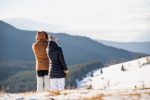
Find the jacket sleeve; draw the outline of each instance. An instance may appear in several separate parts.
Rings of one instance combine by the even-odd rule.
[[[59,52],[59,56],[60,62],[63,68],[63,70],[68,70],[67,66],[66,65],[65,61],[62,50],[60,47]]]

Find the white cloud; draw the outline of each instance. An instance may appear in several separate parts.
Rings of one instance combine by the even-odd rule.
[[[78,35],[80,31],[82,33],[83,33],[87,36],[98,37],[103,40],[107,39],[112,40],[120,40],[115,37],[126,37],[126,39],[124,39],[128,41],[133,40],[128,38],[130,36],[132,37],[134,33],[135,36],[139,35],[142,31],[146,31],[150,28],[149,24],[150,22],[144,21],[143,22],[143,18],[145,21],[145,18],[150,17],[150,1],[148,0],[1,0],[0,3],[0,13],[1,11],[0,19],[16,17],[31,19],[52,24],[60,25],[66,27],[63,32],[69,32],[73,33],[77,32]],[[105,35],[99,36],[99,35],[102,31],[103,32],[108,35]],[[117,33],[115,32],[119,32],[119,34]],[[95,35],[92,34],[95,33]]]

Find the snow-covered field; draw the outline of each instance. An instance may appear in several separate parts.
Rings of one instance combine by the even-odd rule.
[[[93,75],[89,75],[92,73],[89,73],[87,77],[78,83],[78,87],[81,88],[85,88],[100,89],[143,89],[150,88],[150,57],[146,57],[142,58],[127,62],[114,65],[109,66],[105,68],[96,70],[97,71],[92,72]],[[122,67],[122,71],[121,69]]]
[[[14,94],[4,93],[0,93],[0,100],[150,100],[150,91],[149,89],[143,90],[89,90],[81,89],[79,90],[69,90],[61,91],[59,95],[53,95],[49,92],[42,92],[38,93],[34,92],[22,93]]]
[[[78,81],[78,89],[74,90],[69,90],[61,91],[57,93],[47,92],[41,92],[37,93],[35,92],[17,93],[11,94],[13,93],[6,93],[0,92],[0,100],[150,100],[150,57],[145,57],[143,58],[127,62],[109,66],[105,68],[101,69],[99,69],[93,72],[92,75],[89,73],[86,78],[81,81]]]

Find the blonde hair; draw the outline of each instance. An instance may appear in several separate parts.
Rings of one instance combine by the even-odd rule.
[[[49,41],[53,41],[57,43],[58,45],[59,42],[57,38],[55,36],[49,35],[48,37]]]

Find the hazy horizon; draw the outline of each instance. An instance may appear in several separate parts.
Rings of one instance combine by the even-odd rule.
[[[38,26],[33,26],[34,28],[38,28],[39,30],[40,25],[44,24],[46,24],[42,26],[45,27],[44,30],[49,29],[48,25],[49,26],[51,25],[52,29],[50,30],[54,31],[58,31],[74,35],[77,35],[89,37],[93,39],[100,40],[104,40],[122,42],[132,42],[149,41],[149,39],[147,38],[150,33],[150,1],[148,0],[112,0],[107,0],[103,1],[97,0],[23,0],[1,0],[0,3],[0,10],[1,14],[0,16],[0,20],[9,19],[13,19],[17,18],[33,20],[33,21],[42,23]],[[25,23],[13,22],[15,23],[10,23],[14,25],[18,24],[19,27],[23,27],[27,28],[32,27],[32,23],[29,25],[30,24],[23,22]]]

